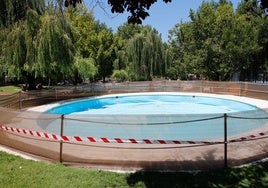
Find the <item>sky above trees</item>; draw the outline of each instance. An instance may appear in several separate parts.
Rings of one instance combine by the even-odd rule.
[[[162,36],[163,41],[168,41],[168,34],[169,30],[173,28],[175,24],[181,21],[185,22],[190,20],[189,13],[190,9],[196,10],[202,3],[202,1],[196,0],[174,0],[169,3],[165,3],[160,0],[153,4],[150,8],[149,12],[150,16],[149,16],[143,21],[143,25],[150,25],[158,31]],[[111,9],[106,0],[98,5],[94,4],[90,1],[84,1],[88,8],[94,8],[94,14],[95,18],[101,22],[105,23],[109,27],[116,31],[118,27],[126,22],[129,15],[128,11],[122,14],[115,13],[111,13],[110,9]],[[237,6],[242,0],[231,0],[234,8],[237,8]]]

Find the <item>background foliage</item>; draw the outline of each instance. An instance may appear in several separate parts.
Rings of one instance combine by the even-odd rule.
[[[28,84],[29,88],[34,88],[36,83],[41,82],[48,85],[66,81],[76,84],[88,80],[95,81],[100,80],[104,82],[114,74],[122,78],[117,81],[132,80],[150,80],[154,78],[189,79],[189,75],[195,75],[196,78],[212,80],[267,80],[268,66],[268,37],[267,33],[268,27],[267,13],[260,2],[256,0],[242,1],[235,11],[230,1],[222,0],[218,2],[210,1],[204,1],[198,9],[189,11],[190,21],[178,23],[170,31],[168,42],[163,42],[157,30],[148,25],[144,26],[126,23],[118,28],[117,31],[113,31],[104,24],[96,20],[93,15],[93,10],[88,10],[82,2],[74,6],[63,7],[63,1],[57,0],[44,1],[26,0],[16,1],[9,0],[1,2],[0,15],[0,62],[1,82],[4,83],[4,77],[7,76],[17,82]]]

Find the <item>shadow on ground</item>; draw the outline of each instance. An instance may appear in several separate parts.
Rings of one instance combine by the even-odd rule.
[[[229,168],[217,170],[210,171],[196,172],[155,172],[141,171],[131,174],[127,177],[127,181],[129,186],[136,186],[139,184],[144,184],[147,188],[160,187],[166,187],[164,188],[173,187],[203,187],[201,188],[208,187],[268,187],[268,162],[255,165],[251,165],[243,168]]]

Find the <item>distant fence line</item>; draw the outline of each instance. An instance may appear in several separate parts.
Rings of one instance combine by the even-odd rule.
[[[139,92],[193,92],[204,93],[223,94],[227,94],[239,96],[250,97],[260,99],[268,100],[268,85],[264,85],[245,82],[224,82],[202,81],[183,81],[161,80],[154,81],[132,82],[114,83],[116,82],[108,83],[96,83],[86,84],[75,86],[58,86],[51,89],[36,90],[32,91],[25,92],[21,92],[10,95],[2,95],[0,99],[0,106],[4,107],[13,108],[18,108],[20,109],[33,106],[44,104],[51,102],[67,99],[82,97],[95,96],[106,94],[124,93]]]

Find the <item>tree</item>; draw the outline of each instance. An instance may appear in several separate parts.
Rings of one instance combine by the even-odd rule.
[[[172,78],[175,79],[179,78],[180,79],[187,79],[187,75],[190,74],[195,74],[199,75],[202,74],[201,69],[196,67],[199,67],[198,62],[199,62],[199,58],[198,54],[196,50],[196,46],[194,34],[194,26],[193,22],[181,23],[183,22],[180,23],[175,25],[175,26],[169,33],[169,38],[172,54],[173,59],[174,57],[173,63],[168,71],[168,75],[167,76]],[[190,12],[190,16],[192,20],[195,20],[194,15],[195,17],[194,13],[191,9]],[[196,51],[196,53],[193,52]]]
[[[32,86],[34,81],[32,73],[27,71],[27,62],[33,57],[32,54],[36,52],[33,48],[28,48],[28,45],[34,45],[34,38],[36,26],[38,27],[38,22],[34,23],[44,11],[44,1],[26,0],[19,1],[17,0],[14,1],[8,0],[6,1],[0,1],[0,23],[1,39],[2,46],[0,54],[1,58],[0,58],[2,70],[5,74],[19,78],[23,78],[27,84],[29,81]]]
[[[108,0],[108,3],[112,6],[111,10],[114,14],[114,12],[118,13],[122,13],[125,11],[131,12],[131,16],[128,17],[128,22],[131,23],[136,23],[141,24],[142,22],[149,14],[146,10],[150,10],[151,5],[157,2],[157,0],[138,0],[134,1],[130,0]],[[267,15],[268,5],[268,1],[266,0],[246,0],[243,2],[247,3],[252,4],[246,8],[249,10],[251,10],[255,11],[254,8],[257,5],[261,8],[263,12]],[[231,2],[230,1],[226,0],[219,0],[219,5],[227,3]],[[167,3],[173,1],[171,0],[163,0],[163,2]],[[80,2],[82,1],[78,0],[76,0]],[[257,11],[258,15],[259,11]]]
[[[4,69],[8,69],[7,73],[11,76],[15,76],[19,79],[23,79],[25,84],[29,84],[29,88],[35,88],[35,80],[39,78],[42,79],[44,78],[49,79],[53,77],[57,79],[61,76],[61,79],[72,74],[74,51],[72,37],[70,28],[63,16],[53,4],[49,4],[43,12],[40,11],[38,1],[28,1],[20,1],[26,4],[21,4],[16,1],[14,2],[16,6],[21,5],[21,11],[18,11],[18,15],[12,11],[8,16],[12,15],[14,18],[2,25],[1,30],[2,51],[0,53],[1,58],[0,59],[2,65]],[[30,7],[37,7],[37,9],[33,9]],[[8,10],[9,6],[5,6]],[[25,7],[22,5],[28,5]]]
[[[112,5],[111,6],[111,12],[114,13],[114,12],[118,13],[122,13],[125,11],[127,11],[131,13],[131,14],[128,18],[128,22],[131,23],[136,23],[141,24],[142,22],[148,15],[150,14],[146,11],[150,9],[151,5],[158,1],[156,0],[134,0],[136,1],[130,0],[108,0],[108,4]],[[76,5],[81,3],[83,1],[79,0],[65,0],[64,3],[66,7],[73,6],[71,7],[76,7]],[[162,0],[166,3],[173,1],[171,0]],[[98,0],[96,0],[97,2],[98,4]]]
[[[107,29],[106,25],[101,24],[99,29],[98,34],[93,44],[94,44],[94,48],[92,48],[92,54],[94,59],[95,59],[98,69],[98,75],[102,77],[103,82],[105,82],[106,77],[111,75],[113,71],[113,63],[116,57],[115,56],[115,43],[112,30],[111,29]]]
[[[126,71],[121,69],[122,70],[114,70],[113,75],[112,73],[112,78],[116,79],[118,82],[122,82],[128,79],[128,75]]]
[[[77,51],[77,55],[81,60],[81,58],[92,59],[94,60],[94,65],[97,67],[98,71],[93,70],[91,71],[95,72],[97,77],[101,77],[104,82],[106,77],[111,75],[113,70],[113,64],[115,57],[115,43],[114,36],[112,30],[108,28],[105,24],[102,24],[97,21],[95,21],[93,16],[93,12],[88,10],[85,6],[80,6],[75,9],[71,7],[66,11],[66,16],[71,23],[73,30],[75,41],[75,47]],[[88,60],[80,61],[81,62],[85,62]]]
[[[93,13],[93,11],[88,11],[88,9],[84,6],[79,6],[77,9],[69,8],[65,11],[65,15],[68,21],[71,25],[72,32],[74,36],[74,44],[75,48],[77,51],[77,55],[81,57],[82,58],[91,58],[93,54],[92,49],[95,48],[94,45],[93,41],[94,41],[97,35],[98,22],[94,20]]]
[[[252,80],[256,80],[259,76],[261,73],[263,77],[264,80],[267,73],[267,37],[265,30],[267,31],[267,15],[268,5],[267,7],[268,1],[266,0],[261,1],[255,0],[246,0],[248,1],[240,2],[242,3],[238,6],[238,10],[237,13],[242,17],[246,17],[246,22],[248,22],[244,25],[250,25],[250,33],[254,33],[254,40],[253,38],[249,39],[250,41],[251,39],[252,43],[256,43],[257,40],[257,46],[259,46],[254,49],[258,48],[258,50],[252,50],[247,53],[252,55],[249,59],[248,57],[249,63],[248,68],[241,71],[243,72],[242,76],[244,77],[248,77]]]
[[[136,1],[130,0],[108,0],[108,4],[112,5],[111,6],[111,12],[122,13],[126,11],[131,13],[129,14],[131,14],[128,18],[128,22],[131,23],[136,23],[141,24],[144,19],[149,16],[149,15],[148,11],[153,4],[157,2],[157,0],[134,0]],[[67,7],[71,6],[75,8],[77,5],[82,3],[82,0],[54,0],[57,1],[59,5],[61,11],[63,6]],[[21,1],[17,0],[14,2],[13,0],[15,6],[15,12],[17,12],[16,10],[22,10],[20,9],[22,6],[26,7],[25,5],[30,2],[32,6],[39,5],[38,1],[34,0],[30,0],[29,2],[25,0]],[[1,10],[2,7],[5,11],[7,6],[11,5],[8,2],[10,2],[10,0],[6,3],[4,0],[0,0],[1,9],[0,7],[0,12],[3,12],[3,17],[6,17],[6,12]],[[259,0],[260,7],[261,7],[264,12],[267,12],[268,6],[268,1],[266,0]],[[163,0],[163,2],[167,3],[173,1],[171,0]],[[219,3],[223,3],[228,2],[225,0],[220,0]],[[94,0],[97,4],[100,3],[99,0]],[[7,20],[8,22],[8,19],[0,19],[3,21]],[[251,1],[249,0],[245,0],[245,2]]]
[[[132,24],[124,23],[124,24],[120,26],[117,28],[117,32],[115,34],[115,41],[116,43],[115,48],[116,58],[114,62],[114,70],[119,70],[123,69],[126,70],[128,61],[127,48],[128,40],[129,40],[134,36],[139,33],[141,33],[142,27],[141,25],[136,24]]]
[[[141,24],[142,22],[149,14],[146,10],[149,10],[152,4],[153,4],[158,1],[156,0],[138,0],[134,1],[130,0],[108,0],[108,2],[112,7],[111,11],[113,12],[122,13],[126,10],[131,13],[131,16],[128,17],[128,22],[131,23],[136,23]],[[165,2],[171,2],[171,0],[162,0]]]
[[[238,72],[243,72],[252,69],[256,70],[260,68],[257,58],[260,51],[260,48],[257,41],[258,31],[258,26],[257,22],[253,24],[253,19],[251,15],[252,22],[248,21],[248,15],[242,14],[235,14],[231,4],[227,2],[222,1],[218,4],[213,2],[207,3],[203,3],[199,9],[196,12],[190,11],[191,22],[178,24],[171,32],[171,44],[175,52],[179,52],[179,56],[174,56],[178,59],[174,62],[180,63],[174,67],[183,67],[180,69],[187,71],[187,74],[194,74],[201,75],[210,80],[228,80],[232,79],[233,75]]]
[[[260,57],[259,61],[263,63],[260,66],[260,73],[264,74],[263,75],[263,81],[267,80],[268,72],[268,31],[268,19],[263,19],[262,21],[262,25],[261,23],[260,28],[258,36],[258,42],[262,49],[260,53]]]
[[[0,53],[1,53],[1,63],[4,68],[6,68],[6,74],[12,77],[15,76],[20,79],[25,73],[23,69],[26,59],[26,55],[25,32],[25,24],[22,22],[18,22],[13,25],[8,27],[1,30],[2,49]]]
[[[172,60],[170,50],[167,44],[162,42],[161,37],[156,30],[149,26],[144,26],[137,24],[130,24],[126,23],[119,27],[117,31],[116,36],[118,39],[120,46],[117,50],[117,58],[114,64],[115,70],[123,69],[127,71],[129,79],[134,80],[150,80],[154,77],[164,77],[170,65]]]
[[[9,25],[14,23],[25,19],[28,11],[30,9],[34,10],[39,14],[41,14],[44,10],[45,5],[45,1],[43,0],[38,1],[36,0],[0,0],[0,27],[2,24],[5,28],[6,27]]]
[[[187,73],[180,77],[185,77],[185,75],[192,74],[202,75],[214,80],[219,79],[217,54],[218,52],[218,42],[219,30],[217,30],[217,24],[216,20],[215,7],[216,7],[214,3],[203,3],[195,14],[191,9],[190,13],[190,17],[193,21],[188,23],[183,23],[176,25],[176,27],[171,33],[173,37],[172,45],[181,52],[180,57],[177,57],[178,59],[183,58],[180,60],[175,61],[180,64],[179,67],[187,67],[187,69],[183,68]],[[175,34],[178,38],[174,37]]]
[[[74,41],[72,34],[71,27],[66,21],[60,12],[59,13],[52,5],[41,18],[41,26],[38,33],[37,42],[37,50],[38,58],[34,65],[35,65],[35,71],[40,75],[38,76],[44,75],[48,79],[52,78],[53,79],[65,79],[74,76],[73,71],[74,65],[73,67],[74,57],[76,52],[73,45]]]
[[[88,79],[93,79],[97,71],[97,67],[95,65],[94,59],[90,58],[78,58],[80,57],[76,58],[74,65],[77,70],[79,75],[81,76],[84,81]]]
[[[97,28],[98,22],[95,21],[93,17],[93,12],[88,10],[85,6],[80,6],[75,9],[71,7],[65,11],[65,15],[68,21],[71,25],[72,32],[74,37],[74,48],[76,49],[75,60],[74,72],[75,76],[75,80],[79,80],[79,76],[84,80],[89,79],[93,79],[97,73],[97,69],[95,60],[93,57],[92,53],[94,46],[94,41],[97,34]]]
[[[253,72],[256,80],[257,73],[259,66],[260,61],[258,59],[259,54],[261,49],[258,43],[258,30],[259,28],[255,26],[251,23],[246,20],[248,19],[247,15],[236,15],[231,28],[228,30],[226,30],[223,36],[223,48],[225,57],[225,69],[229,70],[229,74],[232,75],[235,73],[240,73],[240,80],[251,79],[253,78]]]
[[[243,14],[248,14],[246,13],[256,16],[264,17],[268,15],[268,1],[266,0],[245,0],[240,3],[238,7],[238,13]]]

